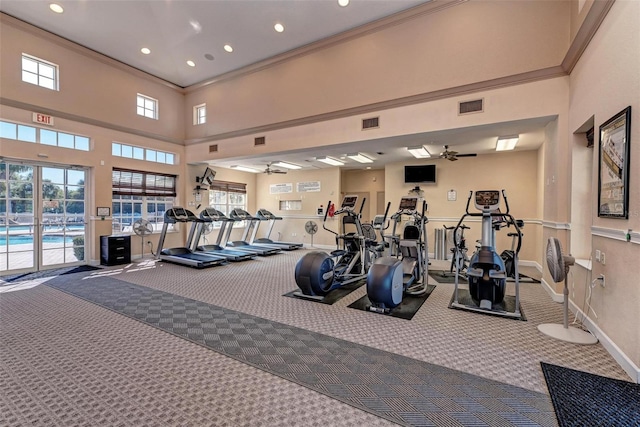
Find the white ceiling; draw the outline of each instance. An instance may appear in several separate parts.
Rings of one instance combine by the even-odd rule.
[[[65,0],[56,1],[65,9],[62,14],[53,13],[49,8],[50,0],[1,0],[0,11],[182,87],[190,86],[374,21],[427,2],[423,0],[351,0],[347,7],[338,6],[337,0]],[[446,131],[397,136],[306,150],[294,150],[265,157],[243,157],[214,162],[216,167],[243,165],[263,170],[267,164],[277,160],[293,162],[307,169],[331,167],[315,160],[317,156],[344,157],[346,153],[363,152],[374,159],[374,164],[364,165],[345,159],[345,168],[383,167],[385,163],[414,159],[406,150],[407,146],[426,145],[433,156],[439,155],[445,145],[461,153],[494,153],[497,136],[520,134],[517,150],[537,149],[544,140],[544,128],[554,117],[543,117]],[[286,27],[284,33],[277,33],[272,27],[278,21]],[[233,45],[234,53],[227,53],[222,49],[225,44]],[[140,52],[141,47],[148,47],[152,53],[146,56]],[[196,67],[187,66],[186,60],[194,60]],[[213,55],[213,60],[206,59],[205,55]],[[474,159],[462,158],[466,163]]]

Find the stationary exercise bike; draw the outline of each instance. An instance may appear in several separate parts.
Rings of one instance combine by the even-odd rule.
[[[443,226],[446,231],[452,231],[452,235],[454,243],[453,247],[449,250],[452,252],[452,257],[450,266],[450,270],[448,273],[444,271],[442,273],[442,277],[447,277],[447,274],[454,274],[454,271],[457,271],[466,278],[466,269],[470,260],[467,254],[468,249],[466,245],[466,238],[464,235],[465,230],[471,228],[463,224],[458,228],[455,226],[449,227]],[[457,233],[457,235],[453,234]]]
[[[417,197],[402,197],[398,211],[394,215],[397,219],[407,214],[412,220],[405,225],[402,236],[398,240],[398,247],[400,258],[392,256],[382,257],[375,260],[367,275],[367,295],[372,305],[367,310],[387,315],[394,308],[401,304],[404,295],[411,295],[416,296],[426,294],[428,287],[428,258],[426,225],[429,219],[425,216],[426,204],[423,200],[421,213],[417,212]]]
[[[461,304],[459,296],[459,274],[456,269],[454,297],[450,307],[480,312],[489,312],[506,317],[521,318],[519,299],[519,280],[517,251],[514,255],[515,281],[515,307],[513,312],[507,311],[499,306],[504,302],[507,274],[504,262],[495,249],[495,226],[500,223],[515,227],[520,247],[522,235],[517,221],[510,214],[506,192],[502,189],[506,212],[500,212],[500,191],[492,190],[488,191],[475,191],[475,206],[480,212],[469,212],[469,207],[474,191],[470,192],[466,207],[466,212],[460,220],[454,232],[454,239],[464,220],[468,216],[482,216],[482,236],[479,247],[471,258],[467,272],[469,287],[469,293],[472,300],[471,304]]]
[[[318,301],[322,301],[330,291],[365,278],[372,261],[377,257],[379,249],[374,243],[376,234],[365,233],[360,220],[362,209],[366,199],[362,202],[359,213],[354,210],[358,196],[353,196],[345,196],[339,209],[335,211],[334,216],[341,216],[341,234],[326,227],[328,209],[326,210],[323,222],[323,228],[335,235],[337,249],[328,254],[326,252],[318,251],[309,252],[298,261],[295,268],[295,279],[300,291],[294,292],[294,296]],[[347,226],[355,227],[355,231],[347,232]],[[330,200],[327,206],[331,205]]]

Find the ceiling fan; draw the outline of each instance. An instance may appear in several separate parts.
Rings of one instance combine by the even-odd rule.
[[[456,151],[451,151],[450,152],[448,144],[444,146],[444,150],[438,157],[443,158],[451,161],[455,161],[459,159],[457,158],[464,157],[474,157],[478,155],[475,153],[464,154],[460,154]]]
[[[266,169],[262,172],[269,175],[274,174],[285,174],[288,172],[276,169],[272,169],[271,167],[271,163],[268,163]]]

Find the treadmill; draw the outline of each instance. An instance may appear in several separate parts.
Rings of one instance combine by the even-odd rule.
[[[283,218],[277,216],[271,212],[265,209],[259,209],[255,217],[258,219],[251,222],[253,230],[249,242],[252,244],[262,244],[273,245],[287,251],[295,250],[303,247],[303,243],[298,243],[278,241],[274,241],[269,238],[275,224],[276,220],[282,220]],[[261,221],[269,221],[269,227],[265,238],[255,238]]]
[[[214,266],[226,263],[226,258],[210,254],[196,253],[187,247],[163,248],[164,242],[169,224],[184,223],[197,223],[202,221],[190,211],[180,207],[173,207],[165,212],[164,217],[164,222],[158,244],[156,258],[161,260],[196,268],[202,268]],[[194,228],[192,225],[187,242],[191,242],[193,237]]]
[[[276,254],[282,252],[281,248],[271,245],[272,246],[264,245],[254,245],[247,242],[246,238],[248,231],[246,227],[243,235],[242,240],[232,241],[228,241],[233,228],[232,223],[228,222],[227,225],[224,241],[224,246],[229,246],[234,249],[251,252],[261,256],[267,256]],[[229,218],[234,221],[247,221],[249,225],[255,218],[251,216],[248,212],[240,208],[236,208],[231,211]]]
[[[229,261],[235,262],[249,260],[255,258],[255,254],[223,247],[220,243],[226,224],[233,221],[225,216],[221,211],[211,207],[208,207],[200,212],[200,219],[203,221],[196,224],[198,228],[195,234],[194,241],[195,251],[222,257],[226,258]],[[216,243],[199,245],[198,244],[206,226],[214,222],[221,222],[222,225],[217,238]]]

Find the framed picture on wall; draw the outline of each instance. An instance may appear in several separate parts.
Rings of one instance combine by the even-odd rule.
[[[598,216],[614,218],[628,219],[629,191],[628,193],[629,179],[630,127],[631,113],[631,105],[608,120],[600,126],[598,193]]]

